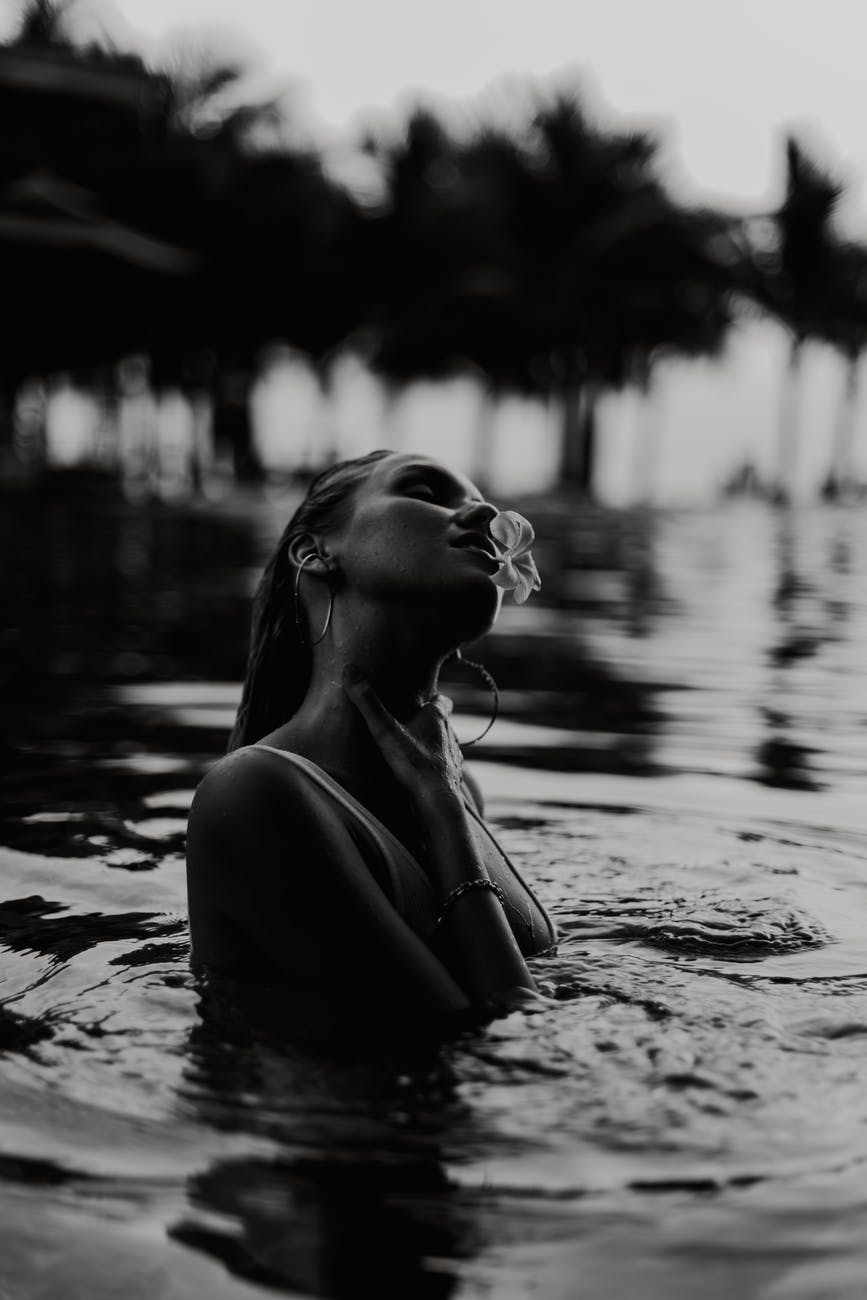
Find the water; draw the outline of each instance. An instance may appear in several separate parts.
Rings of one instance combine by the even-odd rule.
[[[288,1043],[269,1027],[226,1018],[189,976],[182,839],[192,789],[223,743],[236,696],[247,596],[261,551],[287,510],[282,499],[186,513],[63,495],[4,504],[7,738],[0,857],[0,1292],[22,1296],[249,1297],[262,1295],[520,1297],[760,1297],[775,1300],[862,1297],[867,1266],[864,1163],[867,1158],[867,685],[866,517],[853,510],[814,509],[788,515],[742,504],[703,514],[620,515],[523,502],[539,526],[544,593],[522,609],[511,608],[480,653],[503,686],[503,716],[474,759],[493,825],[557,920],[563,938],[557,956],[533,963],[551,1002],[443,1044]],[[485,695],[456,677],[451,686],[466,735],[478,730]]]

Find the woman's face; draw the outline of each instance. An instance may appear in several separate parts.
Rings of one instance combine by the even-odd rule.
[[[425,456],[395,454],[378,461],[356,494],[349,523],[329,539],[329,547],[339,563],[345,590],[357,592],[363,598],[404,605],[433,606],[446,621],[451,610],[460,625],[461,640],[482,634],[495,620],[503,594],[491,579],[498,569],[497,548],[488,527],[498,512],[468,478]]]

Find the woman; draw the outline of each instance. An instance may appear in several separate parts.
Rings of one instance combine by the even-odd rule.
[[[461,768],[461,753],[449,722],[450,704],[436,690],[444,659],[491,628],[499,611],[505,572],[517,576],[491,534],[499,513],[467,479],[430,459],[380,451],[333,467],[316,478],[278,543],[257,591],[247,675],[229,752],[207,775],[194,797],[188,832],[188,890],[194,958],[205,966],[339,997],[363,1009],[415,1014],[459,1011],[536,989],[525,958],[550,948],[556,937],[548,917],[487,830]],[[531,557],[524,555],[522,581],[539,585]]]

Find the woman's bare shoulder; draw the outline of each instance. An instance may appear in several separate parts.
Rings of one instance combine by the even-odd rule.
[[[285,844],[285,836],[295,830],[299,833],[322,823],[322,796],[312,781],[294,764],[269,751],[251,745],[231,752],[217,761],[199,784],[192,803],[188,828],[188,847],[204,842],[212,849],[241,840],[251,847],[261,847],[277,834]]]
[[[254,745],[249,745],[234,750],[224,755],[213,763],[200,783],[195,795],[211,795],[218,791],[223,794],[237,786],[245,790],[251,783],[257,786],[273,769],[273,757],[270,752]]]
[[[222,811],[224,815],[234,810],[239,803],[247,804],[252,800],[258,803],[268,803],[276,782],[273,760],[267,752],[250,745],[233,751],[223,756],[212,765],[196,789],[191,809],[191,816]]]

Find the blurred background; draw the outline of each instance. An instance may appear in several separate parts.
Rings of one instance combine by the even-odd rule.
[[[867,1261],[863,1180],[867,1126],[867,588],[867,138],[862,127],[867,16],[850,1],[730,0],[718,7],[687,0],[440,0],[431,7],[380,0],[0,0],[0,880],[0,1291],[8,1294],[249,1297],[256,1295],[526,1297],[619,1296],[862,1300]],[[471,755],[494,830],[555,917],[563,942],[534,968],[556,1001],[420,1055],[379,1055],[349,1036],[330,1060],[308,1059],[291,1034],[260,1038],[253,1012],[222,1022],[190,971],[184,868],[186,815],[198,780],[225,748],[245,665],[251,596],[268,551],[318,468],[379,446],[435,454],[532,519],[543,588],[470,651],[500,683],[500,718]],[[462,740],[482,731],[492,703],[483,682],[454,667],[444,681]]]
[[[736,3],[712,24],[677,3],[568,6],[548,0],[521,18],[483,2],[411,17],[382,2],[350,15],[344,6],[251,2],[240,21],[229,4],[4,0],[0,76],[4,128],[0,169],[0,251],[8,314],[0,375],[0,473],[6,486],[37,487],[46,475],[73,469],[116,481],[127,501],[213,499],[244,485],[276,481],[378,445],[433,448],[501,493],[575,489],[610,504],[703,502],[725,491],[804,499],[857,494],[867,475],[867,420],[860,377],[867,316],[867,247],[862,193],[867,154],[851,105],[860,73],[856,19],[839,3],[819,17]]]
[[[501,722],[485,748],[557,767],[643,772],[726,766],[773,783],[816,784],[814,718],[803,719],[806,694],[784,673],[777,704],[744,707],[743,653],[712,675],[712,691],[728,693],[714,742],[678,693],[659,706],[666,658],[692,663],[702,682],[719,653],[720,604],[691,627],[689,602],[730,589],[724,624],[774,665],[797,666],[840,638],[845,601],[830,592],[860,572],[867,465],[867,235],[863,197],[867,150],[850,107],[861,74],[857,19],[835,2],[818,17],[736,2],[713,24],[680,3],[567,6],[546,0],[530,16],[504,15],[486,1],[411,16],[384,2],[364,7],[250,2],[240,20],[229,4],[6,0],[0,30],[0,260],[6,317],[0,359],[0,430],[8,757],[39,769],[66,746],[129,747],[128,717],[185,724],[183,746],[203,755],[221,751],[244,663],[249,598],[264,556],[312,474],[327,463],[381,446],[433,453],[470,474],[501,503],[520,504],[537,522],[544,592],[521,611],[509,609],[485,649],[506,693],[504,715],[531,728],[514,734]],[[675,735],[699,725],[705,752],[678,743],[668,758],[660,718],[676,712]],[[470,681],[453,683],[461,707],[483,713],[490,702]]]

